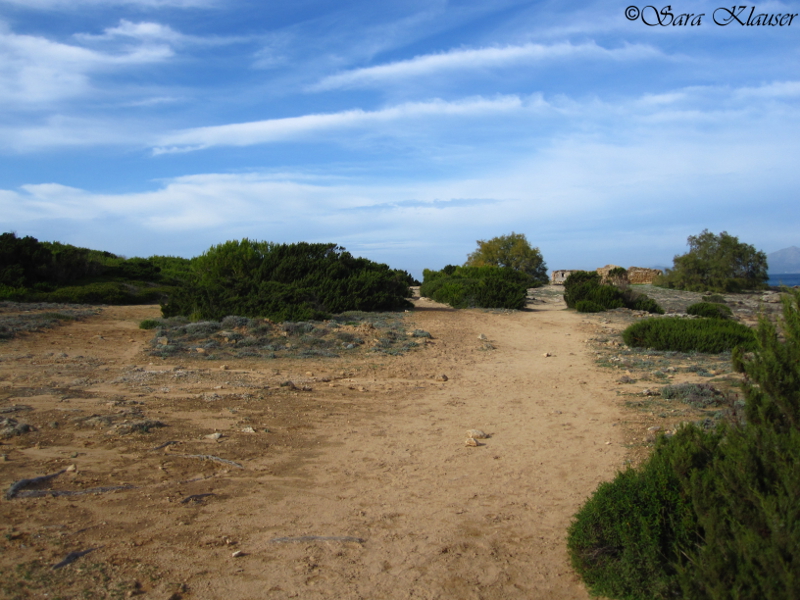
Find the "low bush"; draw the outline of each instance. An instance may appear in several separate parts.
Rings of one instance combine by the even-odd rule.
[[[581,300],[576,303],[575,307],[578,312],[585,313],[590,313],[603,312],[605,309],[600,305],[590,300]]]
[[[740,323],[715,319],[699,319],[693,320],[678,318],[659,318],[657,319],[647,319],[631,325],[623,331],[623,339],[628,346],[646,348],[661,351],[719,353],[739,347],[749,350],[753,349],[756,341],[753,331]]]
[[[577,514],[568,532],[568,547],[573,565],[593,594],[628,600],[658,600],[680,597],[678,566],[681,562],[681,549],[698,544],[697,521],[686,479],[709,463],[720,440],[718,433],[703,431],[693,426],[680,429],[672,439],[660,437],[650,458],[637,469],[630,468],[618,474],[612,482],[602,483]]]
[[[601,283],[601,277],[597,272],[575,271],[569,275],[564,284],[565,289],[564,298],[569,308],[574,308],[580,312],[598,312],[622,307],[654,313],[663,314],[663,310],[655,301],[643,294],[628,289],[623,290],[616,286]],[[591,304],[581,304],[584,308],[588,306],[594,307],[599,306],[601,310],[582,310],[577,307],[581,302],[587,302]]]
[[[705,302],[700,302],[688,306],[686,312],[688,314],[707,318],[718,319],[728,319],[732,317],[732,311],[728,306],[721,304]]]
[[[698,408],[706,408],[719,405],[725,402],[726,398],[722,392],[709,384],[699,384],[686,382],[673,385],[668,385],[661,389],[661,396],[666,399],[671,400],[677,400]]]
[[[524,308],[526,300],[528,287],[532,284],[532,279],[524,273],[507,267],[457,267],[447,272],[447,267],[441,271],[424,270],[424,282],[419,290],[421,295],[456,308],[495,308],[518,309]]]
[[[743,383],[745,419],[719,423],[715,429],[706,431],[693,425],[680,429],[673,438],[660,437],[653,455],[638,468],[620,473],[614,481],[601,485],[576,516],[569,532],[568,545],[573,564],[593,593],[619,599],[682,598],[689,600],[780,600],[797,597],[800,574],[800,442],[800,291],[784,299],[783,319],[779,328],[762,316],[750,355],[741,346],[733,352],[733,368],[746,375]],[[709,387],[684,385],[665,388],[667,395],[689,398],[699,391],[701,398],[715,397]],[[718,327],[732,325],[726,321],[700,320],[686,323],[711,323]]]
[[[139,323],[139,328],[144,330],[155,329],[161,326],[162,321],[157,319],[145,319]]]
[[[195,320],[221,319],[232,314],[248,317],[267,317],[275,321],[308,321],[328,318],[331,314],[354,310],[369,311],[410,308],[409,274],[391,269],[386,265],[355,257],[334,244],[276,244],[245,239],[213,246],[202,255],[193,259],[189,279],[162,306],[163,316],[185,315]]]

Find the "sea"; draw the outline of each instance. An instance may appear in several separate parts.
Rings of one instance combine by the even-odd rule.
[[[782,274],[775,274],[769,273],[768,286],[779,286],[784,285],[789,287],[800,286],[800,273]]]

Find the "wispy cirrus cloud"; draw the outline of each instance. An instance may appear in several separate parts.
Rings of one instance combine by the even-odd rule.
[[[90,89],[90,74],[126,67],[162,62],[173,56],[173,50],[166,44],[155,43],[139,44],[120,52],[102,52],[80,46],[53,41],[39,36],[16,34],[12,32],[0,32],[0,101],[28,106],[82,95]]]
[[[627,44],[619,48],[608,49],[591,42],[580,44],[562,42],[548,45],[530,43],[521,45],[513,45],[472,49],[457,49],[442,53],[421,55],[411,59],[346,71],[328,76],[307,89],[311,91],[323,91],[341,88],[366,87],[449,71],[464,71],[511,66],[526,62],[537,62],[569,58],[593,58],[609,60],[639,60],[666,56],[650,45]]]
[[[315,133],[344,128],[351,128],[385,122],[434,116],[460,116],[495,113],[515,110],[523,106],[523,100],[517,96],[503,96],[492,99],[470,98],[453,102],[438,100],[407,103],[372,111],[357,109],[325,114],[315,114],[293,117],[188,129],[171,133],[160,138],[153,153],[158,154],[191,151],[217,146],[243,146],[296,139]]]

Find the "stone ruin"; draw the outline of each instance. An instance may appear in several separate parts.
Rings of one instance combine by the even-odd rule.
[[[607,265],[596,270],[601,277],[604,283],[612,283],[616,285],[633,284],[651,284],[659,276],[664,274],[660,269],[651,269],[632,266],[627,269],[627,277],[615,277],[613,281],[609,281],[608,274],[612,269],[620,267],[614,265]],[[551,284],[563,285],[568,276],[576,270],[556,270],[552,272],[551,279]]]
[[[628,279],[631,284],[652,284],[656,277],[663,275],[662,269],[652,269],[637,267],[628,267]]]
[[[552,284],[563,285],[567,277],[574,271],[572,270],[557,270],[552,272],[551,281]]]

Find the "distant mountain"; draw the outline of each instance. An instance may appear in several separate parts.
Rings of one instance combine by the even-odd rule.
[[[781,274],[800,273],[800,248],[794,246],[771,253],[767,255],[768,263],[768,271],[772,274]]]

